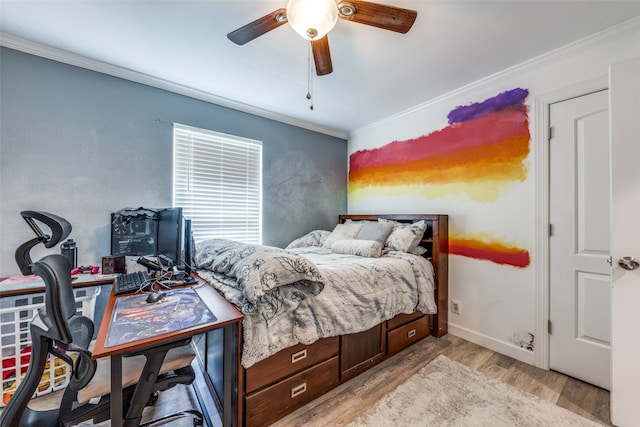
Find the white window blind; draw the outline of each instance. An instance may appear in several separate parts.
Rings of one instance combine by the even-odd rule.
[[[198,242],[211,238],[225,238],[250,243],[262,244],[261,214],[262,200],[262,142],[178,124],[174,124],[174,186],[173,203],[175,207],[182,207],[185,218],[191,219],[194,240]]]

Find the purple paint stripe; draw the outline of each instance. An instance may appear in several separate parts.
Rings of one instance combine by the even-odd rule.
[[[522,107],[529,93],[527,89],[515,88],[479,103],[475,103],[467,106],[461,106],[457,107],[450,112],[448,116],[448,120],[449,124],[458,123],[477,118],[489,114],[503,110],[516,107]]]

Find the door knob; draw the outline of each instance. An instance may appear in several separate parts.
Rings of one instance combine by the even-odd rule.
[[[640,263],[632,257],[622,257],[618,262],[619,265],[623,268],[627,270],[635,270],[639,268],[640,267]]]

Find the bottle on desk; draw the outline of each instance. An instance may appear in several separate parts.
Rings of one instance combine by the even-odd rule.
[[[70,265],[73,270],[77,265],[77,249],[75,241],[72,239],[68,239],[67,241],[61,244],[61,254],[69,260]]]

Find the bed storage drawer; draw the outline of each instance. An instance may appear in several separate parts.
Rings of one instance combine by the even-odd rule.
[[[338,355],[330,359],[271,386],[247,396],[245,401],[246,419],[246,425],[250,427],[268,425],[333,388],[339,383],[339,368]]]
[[[388,349],[388,355],[390,356],[395,354],[405,348],[429,335],[430,330],[429,315],[423,315],[423,316],[405,325],[389,331],[387,335]]]
[[[308,346],[300,344],[282,350],[269,358],[255,364],[246,370],[246,392],[250,393],[263,387],[276,382],[290,375],[303,370],[333,356],[338,354],[339,348],[339,337],[331,337],[319,340]]]
[[[425,315],[424,313],[417,311],[410,314],[398,314],[393,318],[387,321],[387,330],[391,330],[408,323],[421,317]]]

